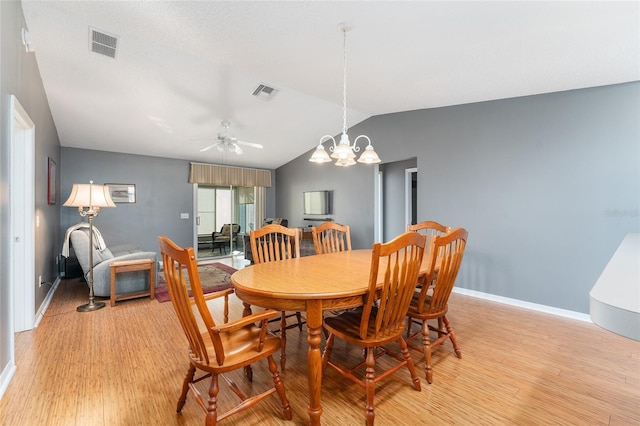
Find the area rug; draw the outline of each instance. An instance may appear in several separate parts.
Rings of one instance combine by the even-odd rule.
[[[198,266],[199,275],[204,294],[210,293],[226,289],[231,287],[230,278],[236,269],[227,265],[217,262],[204,264]],[[170,297],[163,274],[160,272],[158,279],[158,283],[155,292],[155,298],[161,303],[170,301]]]

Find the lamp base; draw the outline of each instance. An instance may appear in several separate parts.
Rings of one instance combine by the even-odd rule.
[[[105,307],[107,305],[103,302],[93,302],[83,305],[77,307],[77,311],[80,312],[88,312],[98,310]]]

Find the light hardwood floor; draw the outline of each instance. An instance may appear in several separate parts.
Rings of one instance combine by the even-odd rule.
[[[402,370],[380,383],[376,390],[376,423],[380,425],[640,425],[640,343],[618,336],[591,324],[454,294],[450,303],[450,317],[464,358],[456,359],[449,342],[434,351],[434,382],[430,385],[425,381],[421,353],[412,351],[421,378],[422,392],[413,391],[408,373]],[[190,396],[181,415],[174,412],[187,365],[187,343],[170,304],[144,299],[125,301],[92,313],[78,313],[75,308],[87,300],[87,285],[76,279],[62,281],[38,329],[16,335],[17,371],[0,404],[1,425],[202,425],[205,415]],[[282,417],[277,398],[271,397],[249,410],[224,421],[222,425],[303,425],[307,423],[306,333],[290,330],[287,343],[287,367],[282,376],[293,411],[293,420],[288,422]],[[322,391],[323,425],[358,425],[364,422],[364,390],[328,369],[324,378]],[[233,377],[247,392],[269,386],[270,376],[264,363],[254,368],[254,381],[250,384],[237,374]],[[360,360],[361,353],[339,342],[334,349],[334,358],[347,361]],[[232,318],[241,314],[242,304],[232,296]],[[223,410],[227,394],[223,383],[221,405]]]

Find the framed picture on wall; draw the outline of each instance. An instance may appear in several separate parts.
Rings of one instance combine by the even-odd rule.
[[[136,188],[135,184],[108,183],[106,184],[109,188],[110,195],[114,203],[136,203]]]
[[[52,158],[48,158],[48,205],[56,205],[56,163]]]

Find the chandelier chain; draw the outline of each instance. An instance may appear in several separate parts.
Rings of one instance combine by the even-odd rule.
[[[346,117],[347,113],[347,100],[346,96],[347,88],[347,66],[346,43],[346,35],[347,29],[343,27],[343,130],[342,128],[343,134],[347,134],[347,121]]]

